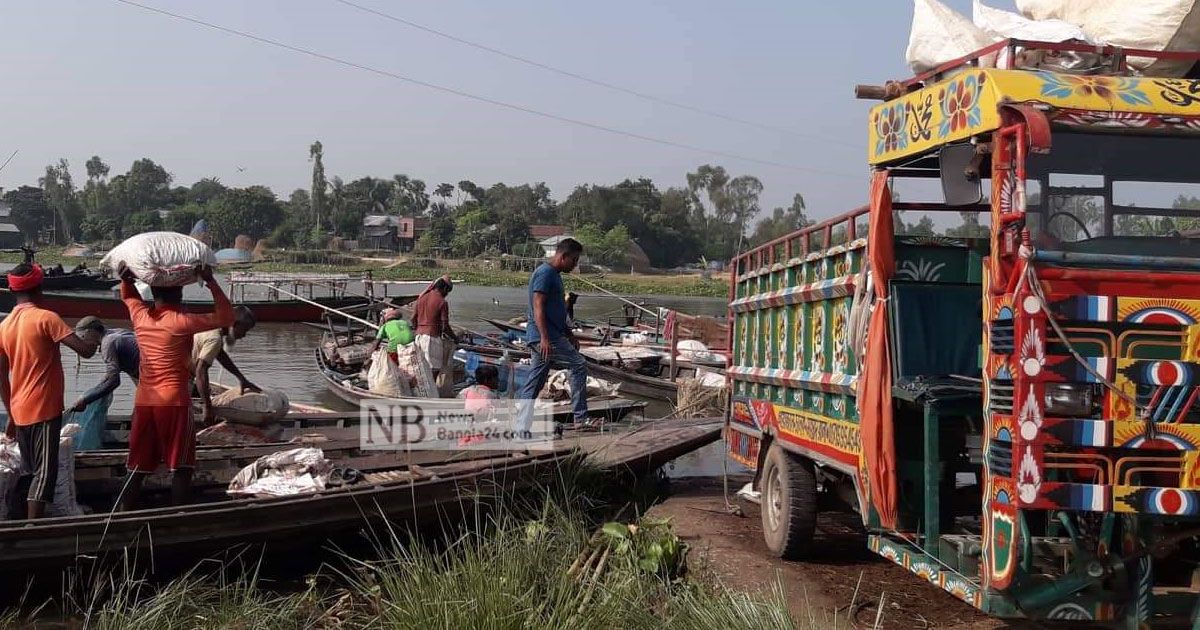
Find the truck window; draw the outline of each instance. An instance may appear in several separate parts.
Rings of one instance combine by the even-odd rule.
[[[1200,170],[1188,156],[1192,151],[1186,138],[1172,137],[1113,135],[1098,133],[1057,133],[1053,139],[1051,153],[1029,157],[1027,180],[1027,223],[1037,247],[1044,250],[1132,256],[1196,257],[1200,252]]]

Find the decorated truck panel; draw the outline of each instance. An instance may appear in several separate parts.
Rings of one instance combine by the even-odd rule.
[[[1193,155],[1200,146],[1200,80],[1129,76],[1122,50],[1008,41],[904,83],[870,112],[868,150],[872,170],[868,205],[748,251],[732,261],[730,295],[732,400],[727,435],[730,458],[755,469],[767,547],[784,558],[803,557],[812,546],[817,509],[838,502],[862,515],[869,548],[976,607],[998,616],[1153,624],[1168,618],[1200,621],[1200,259],[1200,203],[1179,195],[1200,183]],[[976,61],[1007,47],[1010,61],[1025,51],[1099,54],[1110,73],[1075,76],[1038,69],[979,68]],[[962,212],[982,219],[982,228],[968,238],[898,233],[894,212]],[[932,177],[941,177],[946,203],[901,203],[891,193],[897,179]],[[1141,53],[1200,60],[1200,53]]]

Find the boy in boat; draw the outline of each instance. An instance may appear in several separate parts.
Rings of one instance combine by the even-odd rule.
[[[37,264],[23,263],[7,275],[8,284],[17,304],[0,325],[0,397],[9,415],[5,434],[17,440],[21,453],[21,472],[16,495],[18,502],[22,496],[26,499],[25,518],[34,519],[44,516],[46,504],[53,501],[57,481],[59,445],[63,411],[64,379],[59,346],[66,345],[82,357],[89,358],[95,354],[96,344],[78,337],[56,313],[41,307],[43,270]]]
[[[165,462],[172,474],[172,502],[177,505],[185,504],[190,497],[192,469],[195,461],[195,436],[190,397],[192,344],[195,333],[232,326],[234,319],[234,309],[207,265],[198,269],[197,273],[211,291],[215,312],[204,314],[185,313],[181,308],[183,287],[152,287],[154,303],[148,307],[138,294],[132,273],[122,263],[118,268],[122,299],[128,308],[141,355],[140,378],[135,395],[127,467],[131,471],[128,487],[121,499],[121,509],[135,509],[145,477]]]
[[[496,366],[488,364],[479,366],[475,371],[476,384],[464,388],[457,397],[465,400],[464,406],[466,411],[473,412],[490,409],[497,398],[497,392],[499,385],[499,373]]]
[[[520,390],[516,431],[521,438],[531,439],[533,403],[546,383],[551,362],[565,365],[570,371],[573,414],[576,424],[587,424],[588,412],[586,392],[587,367],[568,322],[567,304],[561,274],[571,272],[577,266],[583,250],[583,245],[573,238],[565,238],[558,243],[555,254],[549,262],[541,264],[531,276],[528,289],[529,297],[528,323],[526,330],[526,342],[530,351],[532,367],[529,376]],[[555,434],[560,436],[562,428],[556,425]]]
[[[88,341],[99,344],[100,355],[105,365],[105,377],[74,402],[70,410],[78,414],[93,406],[87,417],[97,420],[89,425],[81,421],[82,430],[76,441],[76,448],[85,450],[101,448],[102,433],[105,419],[112,401],[112,394],[120,385],[122,371],[137,383],[139,376],[140,354],[134,334],[130,329],[107,329],[100,319],[94,316],[86,316],[75,325],[75,334]]]
[[[426,358],[436,380],[439,397],[449,397],[452,386],[452,371],[449,364],[456,346],[456,342],[449,320],[449,307],[446,298],[453,288],[452,282],[448,276],[444,276],[434,281],[420,296],[414,304],[414,319],[417,346]]]
[[[249,392],[261,392],[261,389],[249,381],[236,366],[229,354],[237,341],[243,338],[256,325],[256,318],[248,306],[240,305],[234,308],[234,322],[231,327],[214,329],[198,333],[194,336],[191,356],[196,388],[202,404],[203,413],[202,424],[207,427],[212,424],[214,419],[209,371],[214,362],[218,362],[238,381],[241,393]]]

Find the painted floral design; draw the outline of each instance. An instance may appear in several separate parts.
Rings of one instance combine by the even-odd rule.
[[[940,278],[941,272],[947,263],[935,263],[926,259],[922,258],[916,261],[906,260],[901,262],[896,271],[896,277],[910,280],[924,282],[937,282]]]
[[[832,372],[839,374],[845,374],[848,368],[848,357],[847,308],[848,300],[843,300],[843,305],[835,308],[832,329],[834,344]]]
[[[1042,80],[1041,95],[1048,98],[1061,99],[1095,96],[1102,99],[1111,105],[1118,99],[1127,105],[1151,105],[1151,100],[1141,88],[1139,82],[1133,79],[1120,77],[1068,75],[1042,71],[1035,73]]]
[[[939,101],[942,117],[938,130],[939,137],[944,137],[956,132],[981,125],[982,115],[980,101],[985,75],[973,75],[954,81],[939,91]]]
[[[793,313],[794,327],[794,332],[793,339],[797,340],[801,340],[805,338],[805,314],[803,308],[797,304]],[[803,369],[805,362],[803,347],[803,343],[798,342],[794,344],[795,348],[795,355],[793,365],[795,369]]]
[[[783,369],[787,369],[787,350],[788,346],[787,329],[787,312],[781,309],[776,312],[775,316],[777,321],[776,330],[777,367]]]
[[[819,306],[813,310],[812,336],[811,340],[812,352],[812,371],[824,371],[825,359],[825,336],[824,309]]]
[[[906,120],[906,104],[902,102],[893,105],[885,106],[875,113],[874,122],[877,138],[874,154],[878,155],[907,148],[907,138],[905,134]]]

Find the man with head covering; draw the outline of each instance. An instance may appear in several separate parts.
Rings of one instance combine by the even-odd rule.
[[[135,396],[127,467],[131,474],[121,500],[121,507],[126,510],[135,509],[145,477],[153,472],[164,462],[173,473],[172,500],[177,506],[190,500],[192,471],[195,464],[195,430],[192,418],[190,387],[192,380],[191,358],[194,334],[208,330],[228,327],[234,324],[234,310],[226,295],[214,278],[210,266],[199,267],[197,273],[211,291],[215,312],[203,314],[185,312],[182,307],[183,287],[151,287],[155,302],[148,306],[137,293],[132,272],[122,263],[118,267],[122,299],[129,311],[140,353],[140,376]]]
[[[397,350],[400,346],[412,343],[414,338],[410,325],[403,317],[401,311],[396,308],[389,308],[381,312],[380,323],[374,342],[369,349],[364,367],[369,366],[371,357],[385,340],[387,344],[387,352],[389,357],[393,362],[397,362]]]
[[[140,354],[135,336],[131,330],[105,327],[101,320],[93,315],[80,320],[75,327],[75,334],[86,341],[99,344],[100,355],[105,365],[105,377],[73,403],[71,410],[76,413],[86,413],[85,417],[101,420],[88,424],[81,422],[82,431],[76,439],[76,448],[84,450],[101,448],[102,434],[105,418],[112,401],[112,394],[120,386],[120,376],[123,371],[136,383],[139,376]]]
[[[81,338],[54,312],[41,307],[43,270],[36,264],[23,263],[8,273],[8,286],[17,304],[0,325],[0,397],[8,413],[7,434],[17,440],[21,453],[21,473],[16,495],[26,499],[25,517],[32,519],[44,516],[46,504],[53,501],[57,478],[59,442],[63,411],[64,379],[59,346],[66,345],[84,358],[94,356],[96,344]]]
[[[196,334],[193,339],[193,347],[191,356],[196,387],[202,403],[204,426],[210,425],[214,419],[211,401],[212,397],[209,371],[214,362],[218,363],[238,381],[241,394],[247,391],[258,392],[262,390],[247,379],[233,361],[230,355],[237,341],[241,340],[256,324],[256,318],[248,306],[240,305],[234,308],[234,321],[231,327],[210,330]]]
[[[449,319],[449,307],[446,298],[454,287],[448,275],[434,281],[420,296],[414,304],[414,319],[417,346],[425,357],[436,379],[440,397],[449,397],[453,383],[449,363],[456,346],[456,341]]]

